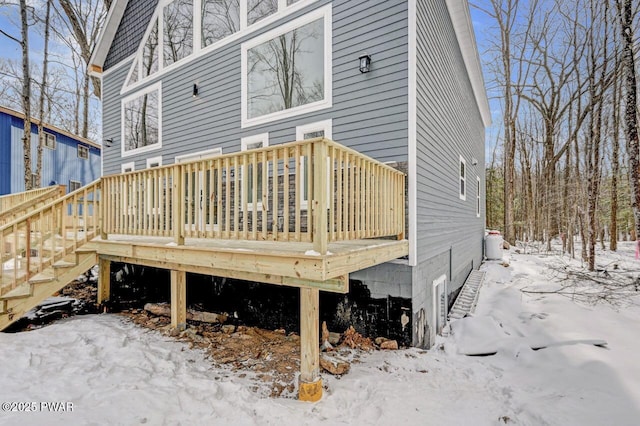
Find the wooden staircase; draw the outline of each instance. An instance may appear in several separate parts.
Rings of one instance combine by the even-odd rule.
[[[31,278],[27,281],[0,297],[0,330],[2,330],[20,318],[27,312],[47,298],[59,291],[77,277],[93,267],[97,262],[97,253],[95,248],[83,247],[76,250],[74,254],[65,257]]]
[[[99,200],[100,182],[96,181],[70,194],[63,196],[0,227],[0,330],[4,329],[20,318],[31,309],[61,289],[76,278],[97,264],[97,246],[90,240],[99,234]]]

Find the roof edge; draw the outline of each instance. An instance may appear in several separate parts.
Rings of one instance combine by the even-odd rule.
[[[473,27],[467,0],[446,0],[446,4],[452,21],[458,42],[471,83],[475,98],[485,127],[491,126],[491,115],[478,51]]]
[[[71,138],[79,142],[89,145],[98,149],[102,151],[102,146],[99,144],[86,138],[76,135],[68,131],[64,130],[60,128],[47,123],[42,123],[43,127],[49,130],[51,130]],[[4,113],[20,119],[24,121],[25,114],[21,112],[2,106],[0,106],[0,113]],[[31,123],[36,125],[40,125],[40,120],[32,117],[31,119]]]
[[[105,61],[112,43],[115,37],[118,28],[123,17],[128,1],[129,0],[115,0],[112,5],[107,15],[104,25],[97,42],[89,63],[90,74],[94,76],[98,77],[102,74]]]

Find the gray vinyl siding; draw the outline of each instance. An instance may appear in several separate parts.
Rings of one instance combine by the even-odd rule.
[[[333,1],[332,19],[333,23],[333,106],[326,109],[247,128],[241,129],[241,44],[290,20],[294,19],[331,2],[319,1],[260,30],[178,67],[162,77],[162,149],[120,158],[121,136],[121,99],[120,92],[130,66],[126,65],[104,76],[103,126],[105,138],[114,137],[113,147],[105,150],[104,165],[105,174],[120,172],[120,163],[135,161],[137,170],[146,167],[146,158],[162,155],[164,165],[174,163],[175,156],[221,147],[224,153],[239,151],[241,137],[268,132],[270,146],[295,140],[296,126],[333,118],[333,139],[382,161],[407,161],[408,113],[408,54],[407,3],[381,0],[347,0]],[[372,56],[372,72],[365,74],[359,73],[357,57],[366,52]],[[196,98],[192,98],[192,86],[195,82],[200,90]],[[151,79],[150,84],[159,79]]]
[[[106,70],[114,66],[129,56],[135,53],[141,41],[148,24],[155,10],[158,0],[129,0],[115,37],[105,60],[103,69]]]
[[[484,232],[484,196],[482,200],[481,218],[476,215],[477,175],[481,180],[484,189],[484,128],[450,17],[445,2],[438,0],[417,1],[417,231],[417,258],[418,270],[414,278],[414,287],[428,285],[442,273],[433,269],[434,259],[444,259],[447,265],[448,291],[452,292],[461,286],[472,266],[477,269],[482,259],[482,244]],[[466,201],[459,199],[459,155],[466,160]],[[478,159],[478,165],[472,165],[472,158]],[[420,287],[414,290],[420,294]]]

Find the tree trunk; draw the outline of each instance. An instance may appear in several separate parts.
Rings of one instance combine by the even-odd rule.
[[[626,97],[624,119],[626,140],[627,144],[627,151],[629,158],[629,175],[631,198],[631,205],[635,221],[635,227],[634,232],[637,236],[640,231],[640,148],[638,136],[637,111],[637,85],[634,54],[633,49],[634,38],[632,0],[617,0],[617,4],[620,18],[622,37],[622,64],[624,68]]]
[[[43,123],[45,118],[44,114],[44,110],[47,88],[48,56],[48,47],[50,32],[50,20],[51,0],[47,0],[46,6],[45,19],[44,50],[43,63],[42,78],[40,92],[38,116],[39,120],[38,129],[38,142],[36,168],[36,187],[42,187],[42,162],[44,139]]]
[[[30,99],[31,95],[30,84],[31,80],[30,75],[29,56],[27,8],[26,0],[20,0],[21,24],[21,32],[22,38],[21,42],[22,52],[22,66],[23,70],[22,93],[22,101],[24,112],[24,129],[22,143],[23,141],[24,180],[26,190],[32,189],[31,144],[31,116]]]

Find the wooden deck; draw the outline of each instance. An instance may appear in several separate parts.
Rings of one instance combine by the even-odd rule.
[[[95,239],[90,243],[102,257],[111,261],[140,264],[148,266],[275,284],[299,287],[314,287],[324,291],[348,292],[348,274],[374,265],[408,255],[408,241],[368,239],[329,242],[325,255],[315,252],[313,242],[291,242],[224,240],[187,238],[183,245],[176,245],[170,237],[150,237],[118,235],[110,235],[107,240]]]
[[[191,272],[300,288],[301,352],[300,399],[314,401],[322,396],[322,383],[319,377],[319,291],[347,293],[349,273],[408,255],[408,243],[405,239],[405,175],[391,167],[329,140],[319,138],[218,156],[213,158],[104,177],[70,194],[62,196],[0,226],[0,329],[5,327],[45,297],[58,290],[97,261],[100,265],[98,304],[109,299],[111,261],[171,269],[172,326],[179,329],[186,326],[186,273]]]

